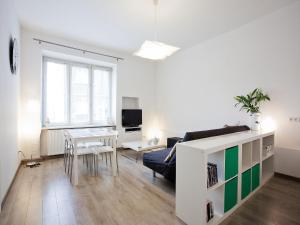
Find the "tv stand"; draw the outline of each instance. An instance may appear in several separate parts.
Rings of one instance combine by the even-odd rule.
[[[125,132],[130,132],[137,131],[141,131],[141,127],[126,127],[125,130]]]
[[[119,133],[118,142],[118,147],[122,147],[122,143],[135,141],[139,141],[143,139],[142,132],[142,128],[141,126],[139,127],[122,127],[118,129]]]

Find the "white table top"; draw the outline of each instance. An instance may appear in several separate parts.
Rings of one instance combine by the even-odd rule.
[[[241,144],[252,141],[256,139],[260,138],[274,134],[274,131],[243,131],[245,132],[241,132],[224,135],[207,138],[191,141],[179,143],[177,145],[189,146],[193,149],[196,149],[201,151],[204,153],[210,153],[216,151],[216,150],[225,149],[232,146],[238,144],[236,143]]]
[[[147,140],[143,141],[137,141],[122,143],[122,146],[125,148],[129,148],[136,151],[144,151],[158,148],[162,148],[166,146],[164,145],[159,143],[157,144],[152,144],[154,143],[149,144]]]
[[[92,129],[68,129],[66,130],[72,139],[76,139],[93,138],[102,137],[113,136],[117,136],[118,134],[118,132],[114,130],[110,130]]]

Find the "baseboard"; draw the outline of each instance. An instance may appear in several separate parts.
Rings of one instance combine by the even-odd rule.
[[[65,155],[63,154],[60,154],[56,155],[52,155],[46,156],[48,155],[42,156],[41,157],[42,160],[47,160],[61,158]]]
[[[19,164],[19,165],[10,184],[10,185],[5,194],[1,203],[1,209],[0,211],[2,211],[4,205],[7,199],[9,193],[11,189],[13,184],[15,181],[17,175],[20,169],[22,164],[23,164],[22,160]]]
[[[21,163],[24,164],[26,164],[28,162],[35,161],[39,161],[37,162],[43,161],[43,158],[41,157],[37,158],[27,159],[23,159]]]
[[[63,154],[57,154],[59,155],[54,155],[46,156],[48,155],[42,156],[38,157],[40,158],[27,159],[23,159],[22,162],[23,163],[27,164],[25,163],[29,162],[34,161],[40,162],[46,160],[61,158],[63,157]]]
[[[295,181],[300,182],[300,178],[291,176],[289,175],[284,174],[276,172],[275,171],[275,176],[278,177],[285,178],[286,179]]]

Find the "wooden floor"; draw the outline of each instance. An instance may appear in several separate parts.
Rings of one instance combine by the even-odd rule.
[[[0,225],[7,225],[108,225],[154,225],[183,224],[175,217],[175,190],[173,186],[161,177],[153,178],[152,172],[141,164],[124,157],[119,157],[120,175],[114,179],[110,168],[105,166],[103,161],[99,177],[89,176],[83,166],[81,169],[82,173],[79,180],[79,186],[73,188],[64,172],[62,159],[44,161],[39,168],[21,168],[9,194],[0,217]],[[227,225],[270,224],[283,225],[300,224],[300,183],[295,182],[275,177],[222,224]]]

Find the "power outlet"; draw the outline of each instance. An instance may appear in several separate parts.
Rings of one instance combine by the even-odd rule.
[[[292,122],[299,122],[300,124],[300,117],[289,117],[289,121]]]

